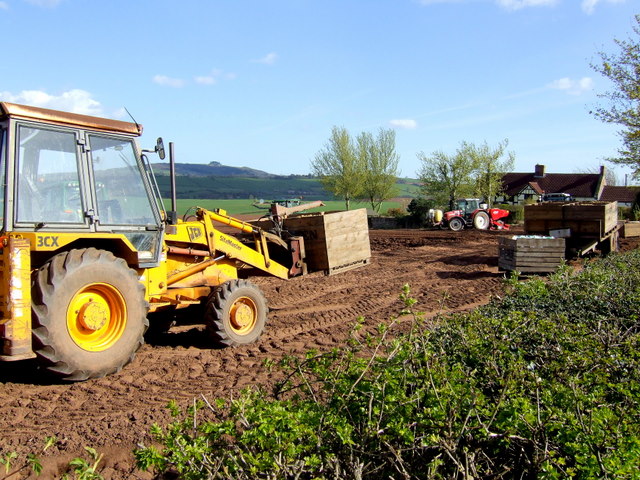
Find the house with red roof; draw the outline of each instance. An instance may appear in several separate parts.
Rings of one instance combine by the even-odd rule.
[[[497,198],[497,203],[504,203],[521,204],[539,201],[544,194],[559,193],[565,193],[570,195],[574,201],[592,201],[599,200],[606,185],[605,172],[605,167],[601,165],[599,173],[547,173],[544,165],[537,164],[533,172],[525,173],[510,172],[503,176],[503,195]]]
[[[496,203],[503,203],[520,204],[540,201],[543,195],[558,193],[569,194],[573,201],[595,201],[618,202],[618,206],[632,206],[635,200],[640,194],[640,186],[615,186],[606,184],[605,167],[601,165],[599,173],[547,173],[544,165],[539,164],[535,166],[534,172],[526,173],[511,172],[504,175],[502,180],[503,182],[504,194],[496,197]]]
[[[619,206],[625,206],[629,207],[632,206],[635,200],[640,193],[640,187],[636,186],[631,187],[623,186],[613,186],[605,185],[601,194],[599,200],[608,202],[617,201]]]

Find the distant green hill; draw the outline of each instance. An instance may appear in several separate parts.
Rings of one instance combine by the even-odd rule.
[[[209,165],[176,163],[176,183],[177,197],[184,199],[263,199],[267,201],[275,199],[300,197],[307,200],[332,200],[333,196],[324,190],[318,178],[307,175],[296,175],[282,176],[270,174],[266,172],[245,167],[230,167],[222,165],[212,161]],[[162,195],[167,199],[170,195],[169,168],[168,164],[158,164],[152,165]],[[417,195],[417,181],[410,179],[398,179],[398,197],[413,197]]]
[[[227,199],[252,198],[269,200],[279,198],[301,197],[311,199],[328,200],[333,197],[325,192],[318,180],[313,178],[279,177],[258,178],[252,177],[197,176],[176,176],[176,189],[178,198]],[[169,176],[157,176],[159,187],[163,196],[169,196],[170,191]]]
[[[265,178],[275,176],[263,171],[246,167],[239,167],[225,166],[218,162],[211,162],[208,164],[176,163],[176,175],[179,176],[185,175],[190,176],[210,176],[233,177],[246,177]],[[156,163],[151,165],[156,176],[169,175],[169,163]]]

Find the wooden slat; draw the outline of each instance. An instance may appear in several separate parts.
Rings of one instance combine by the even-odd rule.
[[[525,263],[509,261],[502,261],[498,264],[504,268],[515,270],[523,268],[532,268],[536,267],[538,268],[553,269],[557,268],[560,264],[560,262],[527,262]]]
[[[558,220],[562,219],[562,215],[563,203],[542,203],[540,204],[525,205],[524,211],[525,215],[525,220]]]
[[[564,260],[564,250],[561,252],[532,252],[528,253],[524,252],[500,251],[500,257],[510,259],[520,259],[524,260],[531,259],[547,259]]]

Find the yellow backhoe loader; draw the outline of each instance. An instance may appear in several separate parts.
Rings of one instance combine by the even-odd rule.
[[[148,313],[168,309],[180,309],[196,304],[204,306],[204,321],[216,342],[232,346],[254,342],[262,332],[267,318],[267,302],[260,290],[246,279],[251,270],[286,279],[306,272],[304,238],[275,234],[217,211],[199,208],[189,217],[178,219],[175,210],[175,175],[172,151],[170,147],[172,210],[164,209],[147,154],[165,156],[161,138],[152,150],[140,150],[136,140],[143,130],[138,124],[0,102],[0,322],[0,362],[36,358],[43,369],[66,380],[84,380],[117,372],[131,361],[142,343],[149,324]]]

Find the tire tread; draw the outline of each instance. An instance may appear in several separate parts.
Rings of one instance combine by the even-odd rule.
[[[139,282],[135,271],[131,269],[123,259],[115,257],[111,252],[92,248],[76,249],[61,253],[55,256],[35,273],[33,293],[33,328],[32,335],[34,343],[34,350],[43,368],[54,375],[63,379],[73,381],[85,380],[89,378],[98,378],[119,371],[134,359],[136,351],[144,344],[144,332],[148,326],[148,320],[146,316],[149,306],[145,299],[144,286]],[[137,297],[140,302],[138,306],[144,314],[144,329],[137,339],[130,355],[119,364],[114,367],[106,367],[98,371],[92,371],[70,366],[61,353],[56,351],[51,344],[52,329],[54,325],[48,305],[62,286],[66,276],[87,264],[111,264],[115,265],[136,284],[139,291]]]

